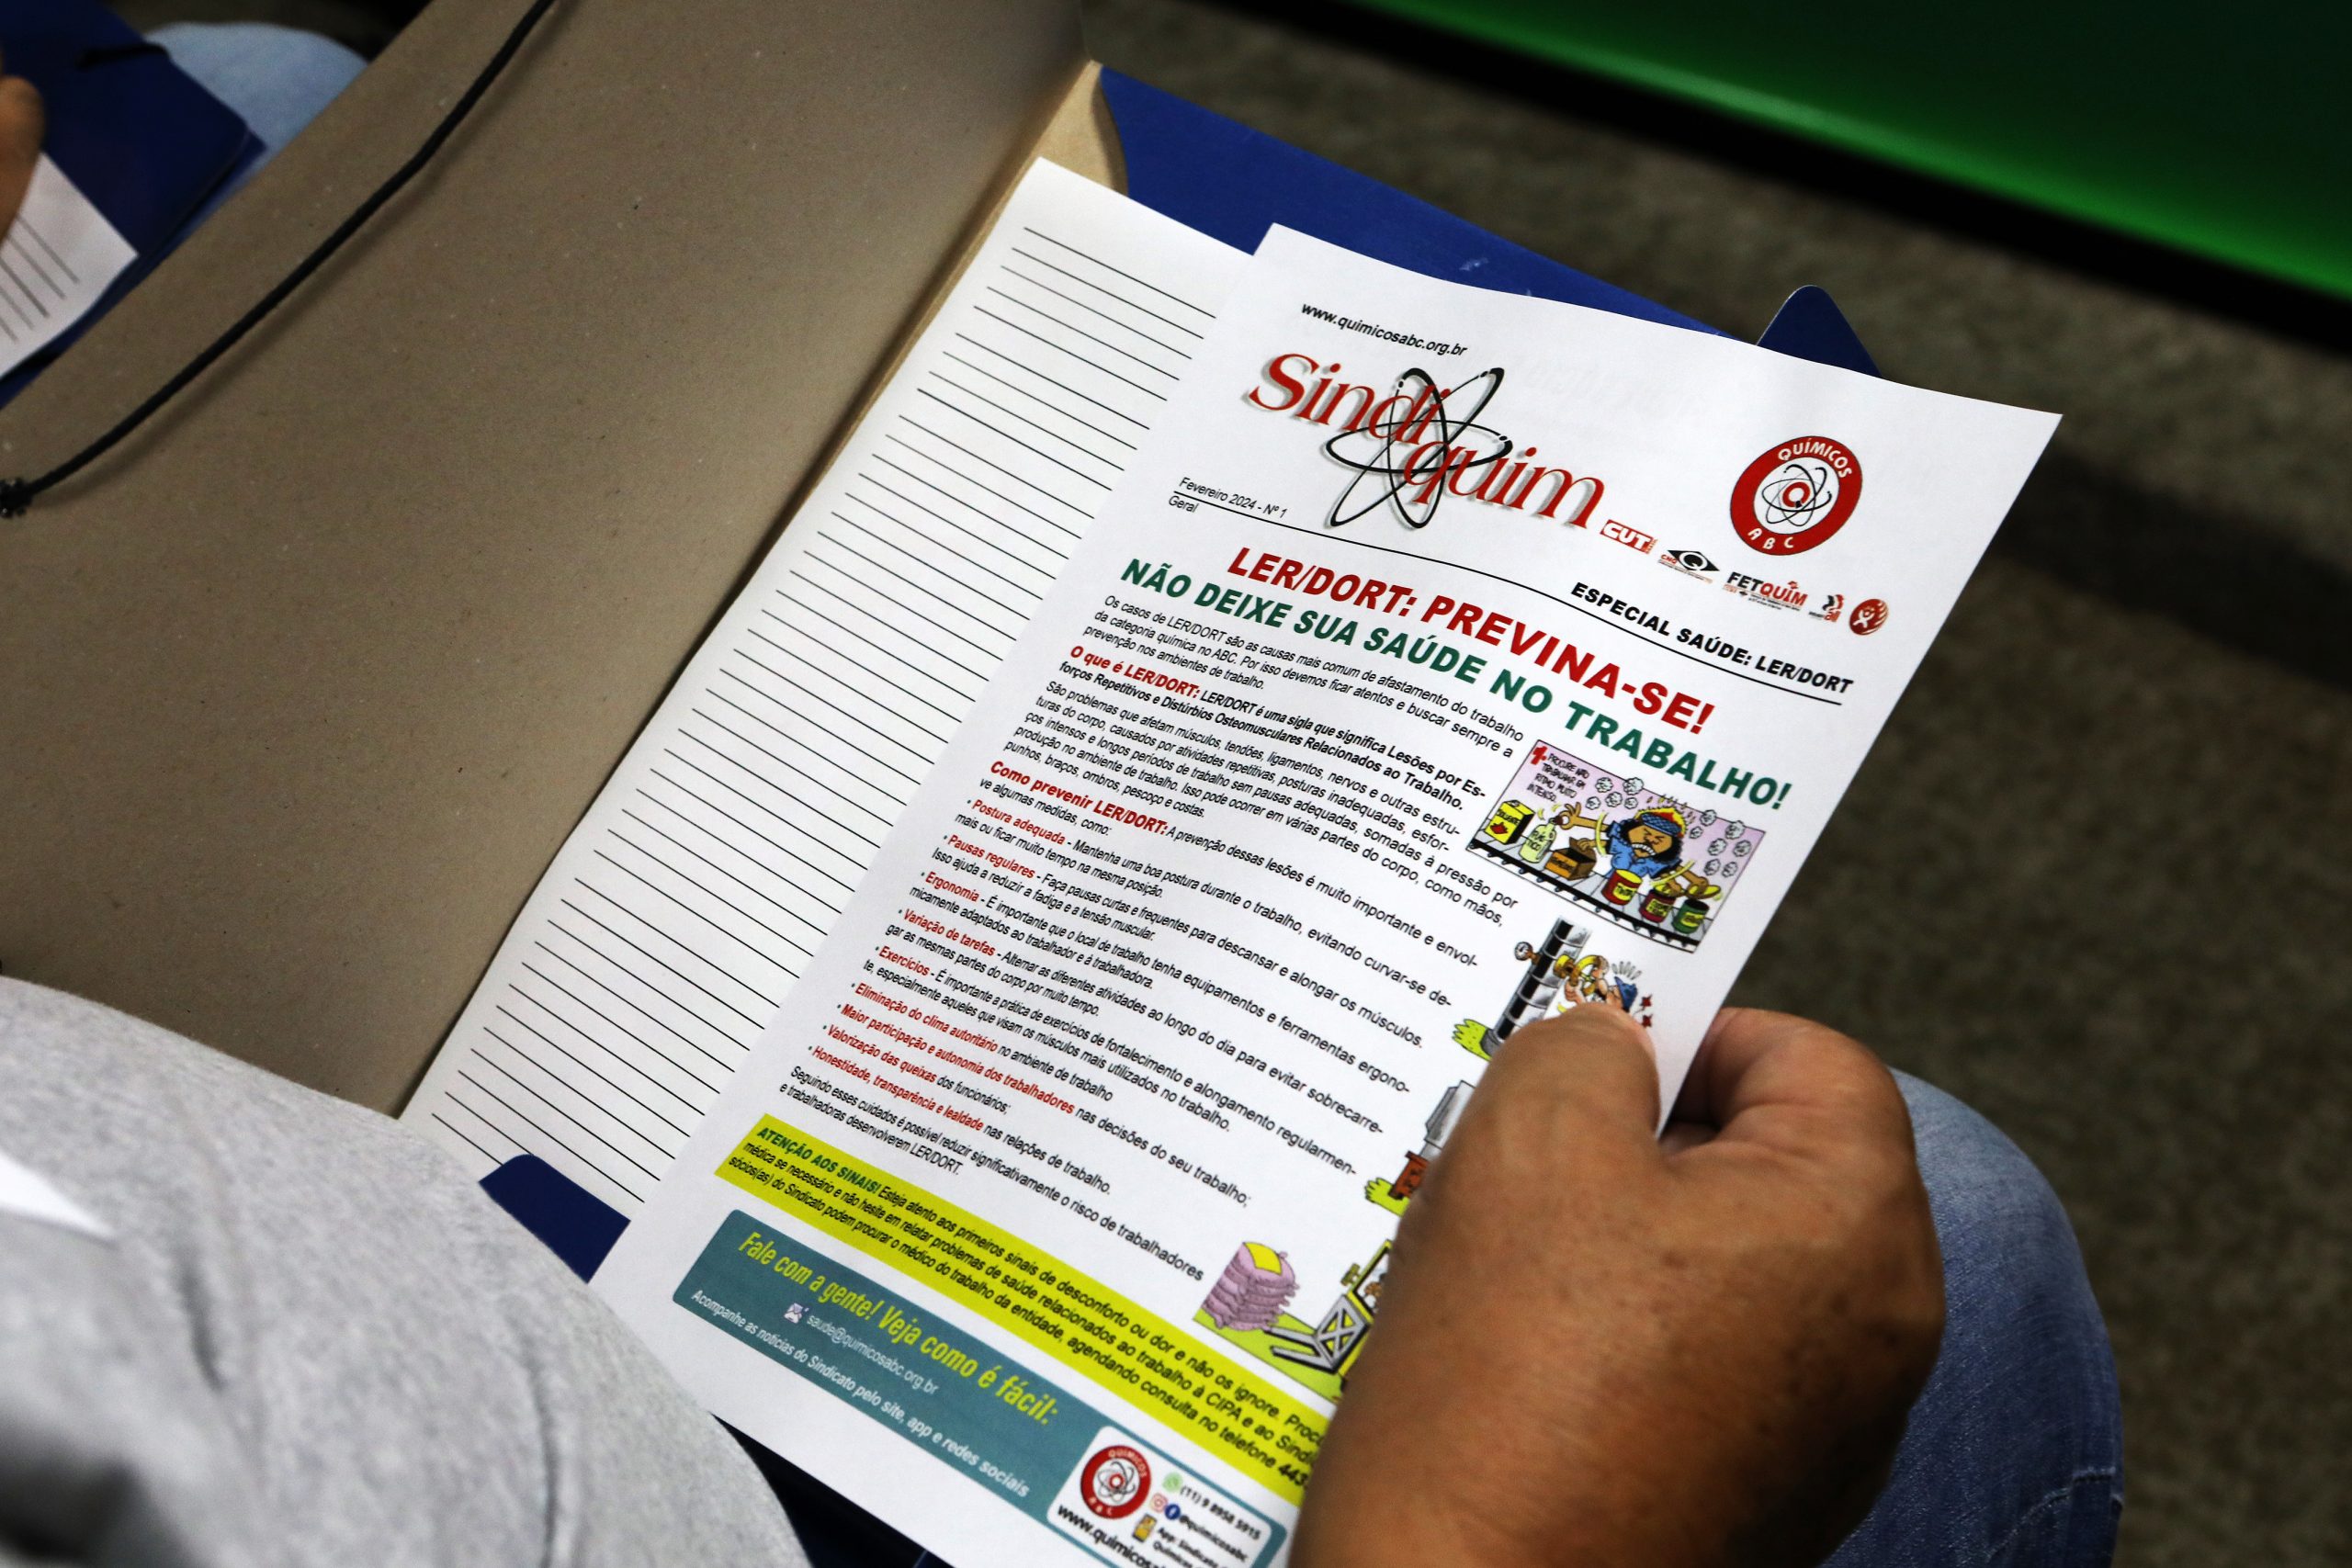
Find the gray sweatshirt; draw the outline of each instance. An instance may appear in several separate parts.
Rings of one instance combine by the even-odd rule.
[[[0,1165],[0,1563],[359,1565],[805,1564],[781,1509],[748,1459],[571,1275],[429,1145],[380,1117],[303,1089],[146,1024],[53,991],[0,980],[0,1149],[13,1158]]]

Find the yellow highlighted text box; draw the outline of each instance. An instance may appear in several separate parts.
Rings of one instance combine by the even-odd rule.
[[[1042,1350],[1255,1479],[1276,1495],[1297,1503],[1327,1422],[1321,1412],[1213,1351],[1149,1310],[980,1217],[775,1119],[763,1117],[716,1174],[783,1212],[917,1280]]]

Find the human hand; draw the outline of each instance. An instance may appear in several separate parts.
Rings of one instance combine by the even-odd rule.
[[[41,96],[30,82],[17,76],[0,76],[0,233],[12,223],[30,184],[45,134],[45,111]]]
[[[1759,1568],[1817,1562],[1859,1521],[1883,1482],[1907,1412],[1931,1370],[1943,1325],[1940,1259],[1903,1102],[1890,1075],[1864,1047],[1830,1029],[1784,1015],[1726,1010],[1702,1045],[1665,1140],[1655,1138],[1658,1088],[1647,1034],[1618,1010],[1582,1007],[1517,1033],[1498,1057],[1405,1216],[1391,1259],[1378,1319],[1314,1467],[1291,1561],[1299,1568],[1557,1564]]]

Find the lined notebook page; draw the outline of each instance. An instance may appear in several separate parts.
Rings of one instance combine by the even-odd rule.
[[[136,258],[136,252],[47,154],[40,155],[20,208],[0,242],[0,375],[14,369],[81,319]]]
[[[756,1040],[860,879],[884,835],[978,695],[1162,407],[1244,255],[1065,170],[1035,164],[937,316],[639,738],[527,903],[403,1116],[481,1174],[518,1154],[536,1154],[626,1213],[643,1201]]]

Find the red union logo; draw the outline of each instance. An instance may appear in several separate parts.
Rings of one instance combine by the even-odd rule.
[[[1758,456],[1740,475],[1730,498],[1732,525],[1746,544],[1765,554],[1788,555],[1812,549],[1834,536],[1849,518],[1860,500],[1863,475],[1858,459],[1843,443],[1823,436],[1804,436],[1784,442]]]
[[[1612,518],[1604,521],[1596,531],[1602,536],[1628,547],[1639,552],[1647,554],[1654,548],[1656,541],[1654,536]]]
[[[1136,1449],[1123,1444],[1112,1444],[1091,1455],[1080,1474],[1080,1490],[1089,1508],[1102,1518],[1123,1518],[1141,1506],[1150,1485],[1151,1471],[1147,1458]]]

